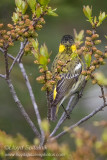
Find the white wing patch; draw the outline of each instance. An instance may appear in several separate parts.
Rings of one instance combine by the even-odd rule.
[[[77,71],[78,70],[82,67],[81,63],[78,63],[75,68],[74,70]]]

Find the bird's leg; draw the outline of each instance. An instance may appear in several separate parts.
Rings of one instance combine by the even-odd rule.
[[[68,119],[70,119],[70,116],[67,111],[63,105],[64,104],[61,104],[65,112]]]
[[[79,100],[83,95],[81,92],[77,91],[78,92],[74,92],[77,94]]]

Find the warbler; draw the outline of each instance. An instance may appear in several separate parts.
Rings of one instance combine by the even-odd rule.
[[[52,91],[49,92],[49,102],[51,110],[51,115],[50,120],[55,121],[57,117],[57,114],[59,106],[63,103],[65,99],[71,96],[77,92],[81,88],[84,77],[81,74],[83,68],[83,64],[77,53],[76,46],[74,43],[73,37],[70,35],[64,35],[59,46],[59,51],[54,60],[52,66],[51,71],[52,69],[52,77],[54,81],[56,75],[57,76],[61,77],[59,79],[53,87]],[[61,65],[58,64],[61,63]]]

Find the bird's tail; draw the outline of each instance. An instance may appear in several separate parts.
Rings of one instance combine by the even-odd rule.
[[[51,116],[50,120],[52,121],[56,121],[57,117],[57,106],[53,105],[52,107],[51,105]]]

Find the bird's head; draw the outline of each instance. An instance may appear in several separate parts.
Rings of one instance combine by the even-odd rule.
[[[64,35],[61,40],[60,46],[59,47],[59,51],[60,53],[64,51],[66,49],[70,48],[72,51],[73,53],[76,49],[76,46],[74,44],[74,40],[72,36],[70,35]]]

